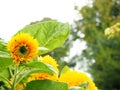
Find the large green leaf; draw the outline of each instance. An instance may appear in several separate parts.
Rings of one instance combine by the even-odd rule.
[[[0,57],[0,71],[4,69],[9,67],[12,63],[13,65],[13,61],[12,58],[2,57]]]
[[[30,62],[26,64],[25,65],[25,69],[26,67],[25,71],[23,68],[23,72],[22,70],[18,75],[16,85],[25,78],[31,74],[36,73],[44,73],[42,72],[47,73],[51,75],[55,74],[54,73],[53,69],[51,69],[51,67],[41,62]]]
[[[6,57],[0,57],[0,80],[5,81],[5,78],[9,78],[10,77],[10,73],[8,67],[13,64],[13,62],[12,58],[11,58],[6,55],[2,55]],[[2,56],[1,54],[0,56]]]
[[[68,87],[66,83],[59,82],[48,80],[37,80],[29,82],[24,90],[68,90]]]
[[[3,78],[9,78],[10,76],[10,74],[8,68],[12,63],[13,65],[13,61],[12,58],[11,58],[9,53],[7,49],[7,43],[5,43],[0,37],[0,80],[4,81],[5,79]]]
[[[9,78],[10,77],[10,73],[8,68],[5,68],[7,69],[3,69],[1,72],[0,70],[0,80],[4,80],[1,76],[6,77],[4,78]]]
[[[17,33],[23,32],[21,33],[28,33],[38,40],[40,48],[41,47],[43,47],[47,49],[45,50],[40,50],[39,54],[40,52],[40,54],[44,54],[49,52],[56,48],[62,46],[60,45],[64,45],[63,44],[67,38],[69,34],[69,29],[70,29],[68,24],[67,23],[63,23],[54,21],[43,21],[45,22],[40,22],[30,25],[29,25],[25,27]]]
[[[54,71],[52,67],[48,65],[41,62],[34,61],[36,62],[30,62],[26,64],[26,66],[32,69],[34,69],[39,72],[45,72],[51,74],[53,74]]]
[[[4,69],[8,68],[12,63],[13,65],[13,61],[11,57],[10,58],[10,54],[7,49],[7,43],[5,43],[0,37],[0,72]]]
[[[10,56],[8,52],[0,51],[0,57],[6,58],[10,58]]]

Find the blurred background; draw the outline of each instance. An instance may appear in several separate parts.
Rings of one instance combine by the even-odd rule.
[[[14,35],[17,31],[21,29],[25,26],[29,24],[35,23],[43,21],[54,20],[63,22],[67,22],[70,24],[71,28],[71,32],[69,37],[63,46],[54,50],[53,52],[49,53],[52,56],[57,60],[60,65],[59,68],[60,70],[66,65],[70,66],[71,68],[86,72],[87,73],[92,77],[94,82],[95,82],[97,87],[101,90],[120,90],[120,38],[118,37],[111,39],[107,39],[107,38],[104,34],[104,30],[120,21],[120,0],[3,0],[5,1],[0,1],[0,38],[5,39],[3,40],[8,41],[12,35]]]

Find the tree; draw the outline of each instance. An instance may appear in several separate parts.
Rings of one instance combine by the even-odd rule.
[[[110,40],[107,39],[104,34],[104,30],[108,27],[113,25],[120,21],[120,1],[118,0],[93,0],[92,6],[85,6],[81,9],[77,8],[77,6],[76,5],[76,9],[82,17],[82,19],[80,18],[76,21],[75,22],[76,27],[73,30],[76,34],[75,38],[80,39],[86,41],[87,48],[83,50],[82,55],[82,59],[83,59],[87,60],[89,71],[94,79],[95,82],[100,89],[105,90],[120,89],[120,66],[119,68],[120,60],[120,38],[118,37],[115,38]],[[85,35],[83,36],[85,37],[77,36],[77,35],[78,32],[80,32]],[[79,57],[77,57],[75,58],[79,60],[77,61],[80,61]]]

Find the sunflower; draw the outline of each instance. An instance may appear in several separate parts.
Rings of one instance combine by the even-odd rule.
[[[58,65],[55,59],[48,55],[43,56],[45,57],[40,56],[39,61],[43,62],[43,63],[51,65],[54,69],[55,70],[58,72]]]
[[[37,40],[32,37],[28,34],[24,33],[21,33],[17,34],[18,35],[12,37],[10,41],[8,43],[8,49],[11,53],[11,57],[13,58],[15,63],[18,64],[23,61],[25,62],[29,61],[29,60],[37,55],[38,51],[38,44]]]
[[[66,82],[67,83],[69,87],[74,86],[78,86],[86,82],[90,83],[89,84],[87,88],[87,90],[97,90],[97,88],[91,79],[84,73],[75,71],[75,70],[71,71],[67,71],[67,72],[62,74],[59,78],[58,81],[62,82]]]

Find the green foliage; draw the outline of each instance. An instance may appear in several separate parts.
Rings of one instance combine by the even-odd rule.
[[[6,68],[2,70],[0,70],[0,72],[0,81],[5,81],[4,78],[5,77],[8,78],[10,78],[10,75],[9,70],[10,69]],[[2,77],[1,76],[4,76],[4,77]]]
[[[13,64],[13,62],[12,58],[6,58],[0,57],[0,70],[7,68],[12,64]]]
[[[2,70],[7,68],[14,63],[13,62],[13,61],[11,57],[10,56],[9,52],[7,50],[7,43],[5,43],[1,38],[0,41],[0,73],[1,71]]]
[[[37,80],[29,82],[24,90],[68,90],[68,87],[66,83],[59,82],[48,80]]]
[[[67,65],[67,62],[64,61],[64,58],[70,55],[67,53],[69,52],[71,45],[72,44],[70,39],[67,39],[65,43],[60,47],[59,48],[55,48],[53,51],[48,53],[49,54],[56,59],[59,65],[59,67],[58,65],[60,72],[64,66]],[[58,21],[47,17],[44,18],[40,21],[31,22],[30,25],[38,23],[44,22],[47,21],[45,22],[51,21],[49,22],[54,21],[54,22],[57,21],[56,22]],[[46,50],[47,52],[48,49],[44,47],[40,47],[40,50],[43,51],[44,50],[45,51]]]
[[[13,64],[12,58],[10,56],[7,50],[7,43],[5,43],[1,38],[0,41],[0,70],[7,68],[12,64]]]
[[[25,44],[25,41],[27,42],[27,40],[26,40],[23,42],[18,45],[15,44],[19,42],[19,41],[17,42],[16,38],[12,39],[14,40],[13,42],[16,46],[12,48],[14,50],[12,51],[11,49],[9,53],[7,49],[7,44],[1,41],[0,45],[0,62],[1,60],[0,67],[0,81],[1,79],[0,85],[0,89],[5,90],[17,90],[22,88],[24,90],[86,90],[88,87],[88,83],[84,83],[78,86],[75,86],[68,88],[67,80],[66,83],[62,82],[59,82],[59,74],[60,76],[71,69],[68,68],[70,67],[65,66],[60,73],[58,70],[57,74],[54,69],[54,68],[57,69],[57,65],[55,61],[54,63],[54,58],[50,63],[52,64],[49,64],[49,57],[44,60],[48,60],[48,64],[41,62],[43,58],[39,59],[40,55],[49,53],[51,51],[56,48],[60,47],[65,41],[67,38],[69,34],[69,25],[66,23],[61,23],[54,20],[49,20],[51,21],[44,21],[33,23],[32,24],[25,27],[23,29],[16,33],[16,34],[23,33],[29,33],[34,38],[38,40],[40,48],[39,46],[39,48],[40,54],[39,52],[38,57],[32,58],[33,57],[28,54],[29,53],[32,54],[32,52],[30,52],[30,50],[35,48],[32,48],[26,47],[30,45]],[[26,48],[22,48],[23,51],[28,49],[28,53],[26,54],[21,56],[21,53],[18,51],[21,49],[21,45],[25,47]],[[65,48],[61,53],[66,51],[69,48],[63,47],[64,48]],[[38,76],[42,74],[43,75],[43,78],[41,77]],[[52,77],[55,78],[56,81],[53,81]],[[11,58],[10,53],[14,54],[11,56],[14,58]],[[16,62],[14,64],[13,61],[15,58]],[[52,78],[50,79],[49,77],[49,75],[53,75],[54,76],[50,76]],[[69,42],[65,45],[68,46],[69,46]],[[54,66],[50,66],[55,63],[55,67]],[[73,78],[73,80],[74,84],[76,85],[75,80],[75,83]],[[27,58],[23,58],[28,55],[28,57]],[[12,56],[16,55],[16,58]],[[21,40],[22,37],[20,37],[20,41]],[[46,79],[42,80],[41,79],[45,78]],[[47,80],[47,78],[49,78],[50,80]],[[33,58],[30,60],[28,60],[28,59]],[[18,64],[17,62],[18,60]]]
[[[24,63],[26,62],[19,62],[21,63],[16,65],[13,61],[13,58],[11,58],[10,53],[7,49],[7,43],[5,43],[1,38],[0,40],[0,80],[2,81],[0,85],[2,85],[0,88],[1,89],[5,89],[8,84],[10,88],[11,86],[11,90],[14,90],[16,86],[20,83],[27,83],[27,80],[26,80],[31,74],[36,73],[47,73],[51,75],[55,74],[53,73],[57,74],[53,68],[53,67],[47,64],[41,62],[37,60],[38,58],[33,58],[30,62]],[[63,45],[63,44],[67,38],[69,34],[69,29],[70,29],[68,24],[66,23],[64,23],[58,22],[54,20],[49,20],[51,21],[44,21],[36,23],[32,23],[31,25],[26,26],[21,30],[16,33],[16,34],[21,33],[28,33],[32,36],[38,40],[39,44],[39,53],[38,57],[39,57],[39,55],[45,54],[53,50],[54,49],[59,47]],[[29,85],[30,85],[37,90],[39,89],[37,88],[42,88],[39,90],[45,90],[44,88],[49,88],[47,89],[46,90],[60,90],[62,87],[62,90],[68,90],[68,88],[67,84],[61,82],[57,82],[49,80],[44,80],[40,81],[39,79],[39,81],[31,82],[28,84],[25,90],[32,90],[31,89],[31,88],[29,89]],[[37,85],[37,84],[41,86],[33,87]],[[44,85],[44,87],[40,87],[43,85]],[[11,82],[10,80],[11,78]]]
[[[75,38],[76,37],[77,39],[81,39],[87,42],[87,48],[83,50],[82,57],[83,57],[82,60],[84,59],[88,60],[88,65],[89,71],[94,79],[95,82],[100,89],[105,90],[120,89],[120,76],[119,78],[120,73],[120,69],[119,65],[120,61],[120,53],[119,55],[120,49],[120,39],[119,37],[113,38],[115,39],[108,40],[106,36],[105,38],[104,31],[105,29],[117,23],[118,22],[120,22],[120,2],[117,0],[93,0],[92,6],[91,7],[87,6],[85,6],[81,9],[76,8],[79,13],[80,13],[82,17],[83,18],[76,21],[75,22],[76,26],[75,30],[77,30]],[[79,29],[81,33],[84,34],[84,37],[78,36],[77,34],[79,31]],[[80,57],[75,57],[78,58]],[[108,83],[109,81],[109,85]]]
[[[69,34],[69,29],[70,29],[68,24],[66,23],[67,24],[63,23],[54,21],[42,21],[44,22],[40,22],[29,25],[25,27],[21,30],[18,32],[18,33],[22,32],[31,34],[32,36],[38,40],[40,48],[41,47],[47,48],[45,49],[47,50],[40,50],[40,53],[39,51],[40,55],[41,55],[49,52],[56,48],[57,48],[63,45],[63,44],[67,38]]]
[[[37,69],[34,71],[41,72],[45,72],[52,75],[54,70],[52,67],[52,66],[44,64],[45,63],[39,62],[30,62],[24,65],[27,67],[32,68],[31,71],[33,69]]]
[[[61,71],[61,75],[67,72],[68,71],[70,71],[70,68],[68,66],[64,66],[64,67]]]
[[[17,75],[19,77],[16,77],[16,84],[15,85],[19,84],[23,79],[28,77],[30,74],[37,73],[47,73],[51,75],[53,75],[53,73],[56,73],[52,70],[54,69],[50,69],[52,68],[47,65],[41,62],[31,62],[29,63],[28,63],[24,66],[27,66],[21,70],[20,71]]]

